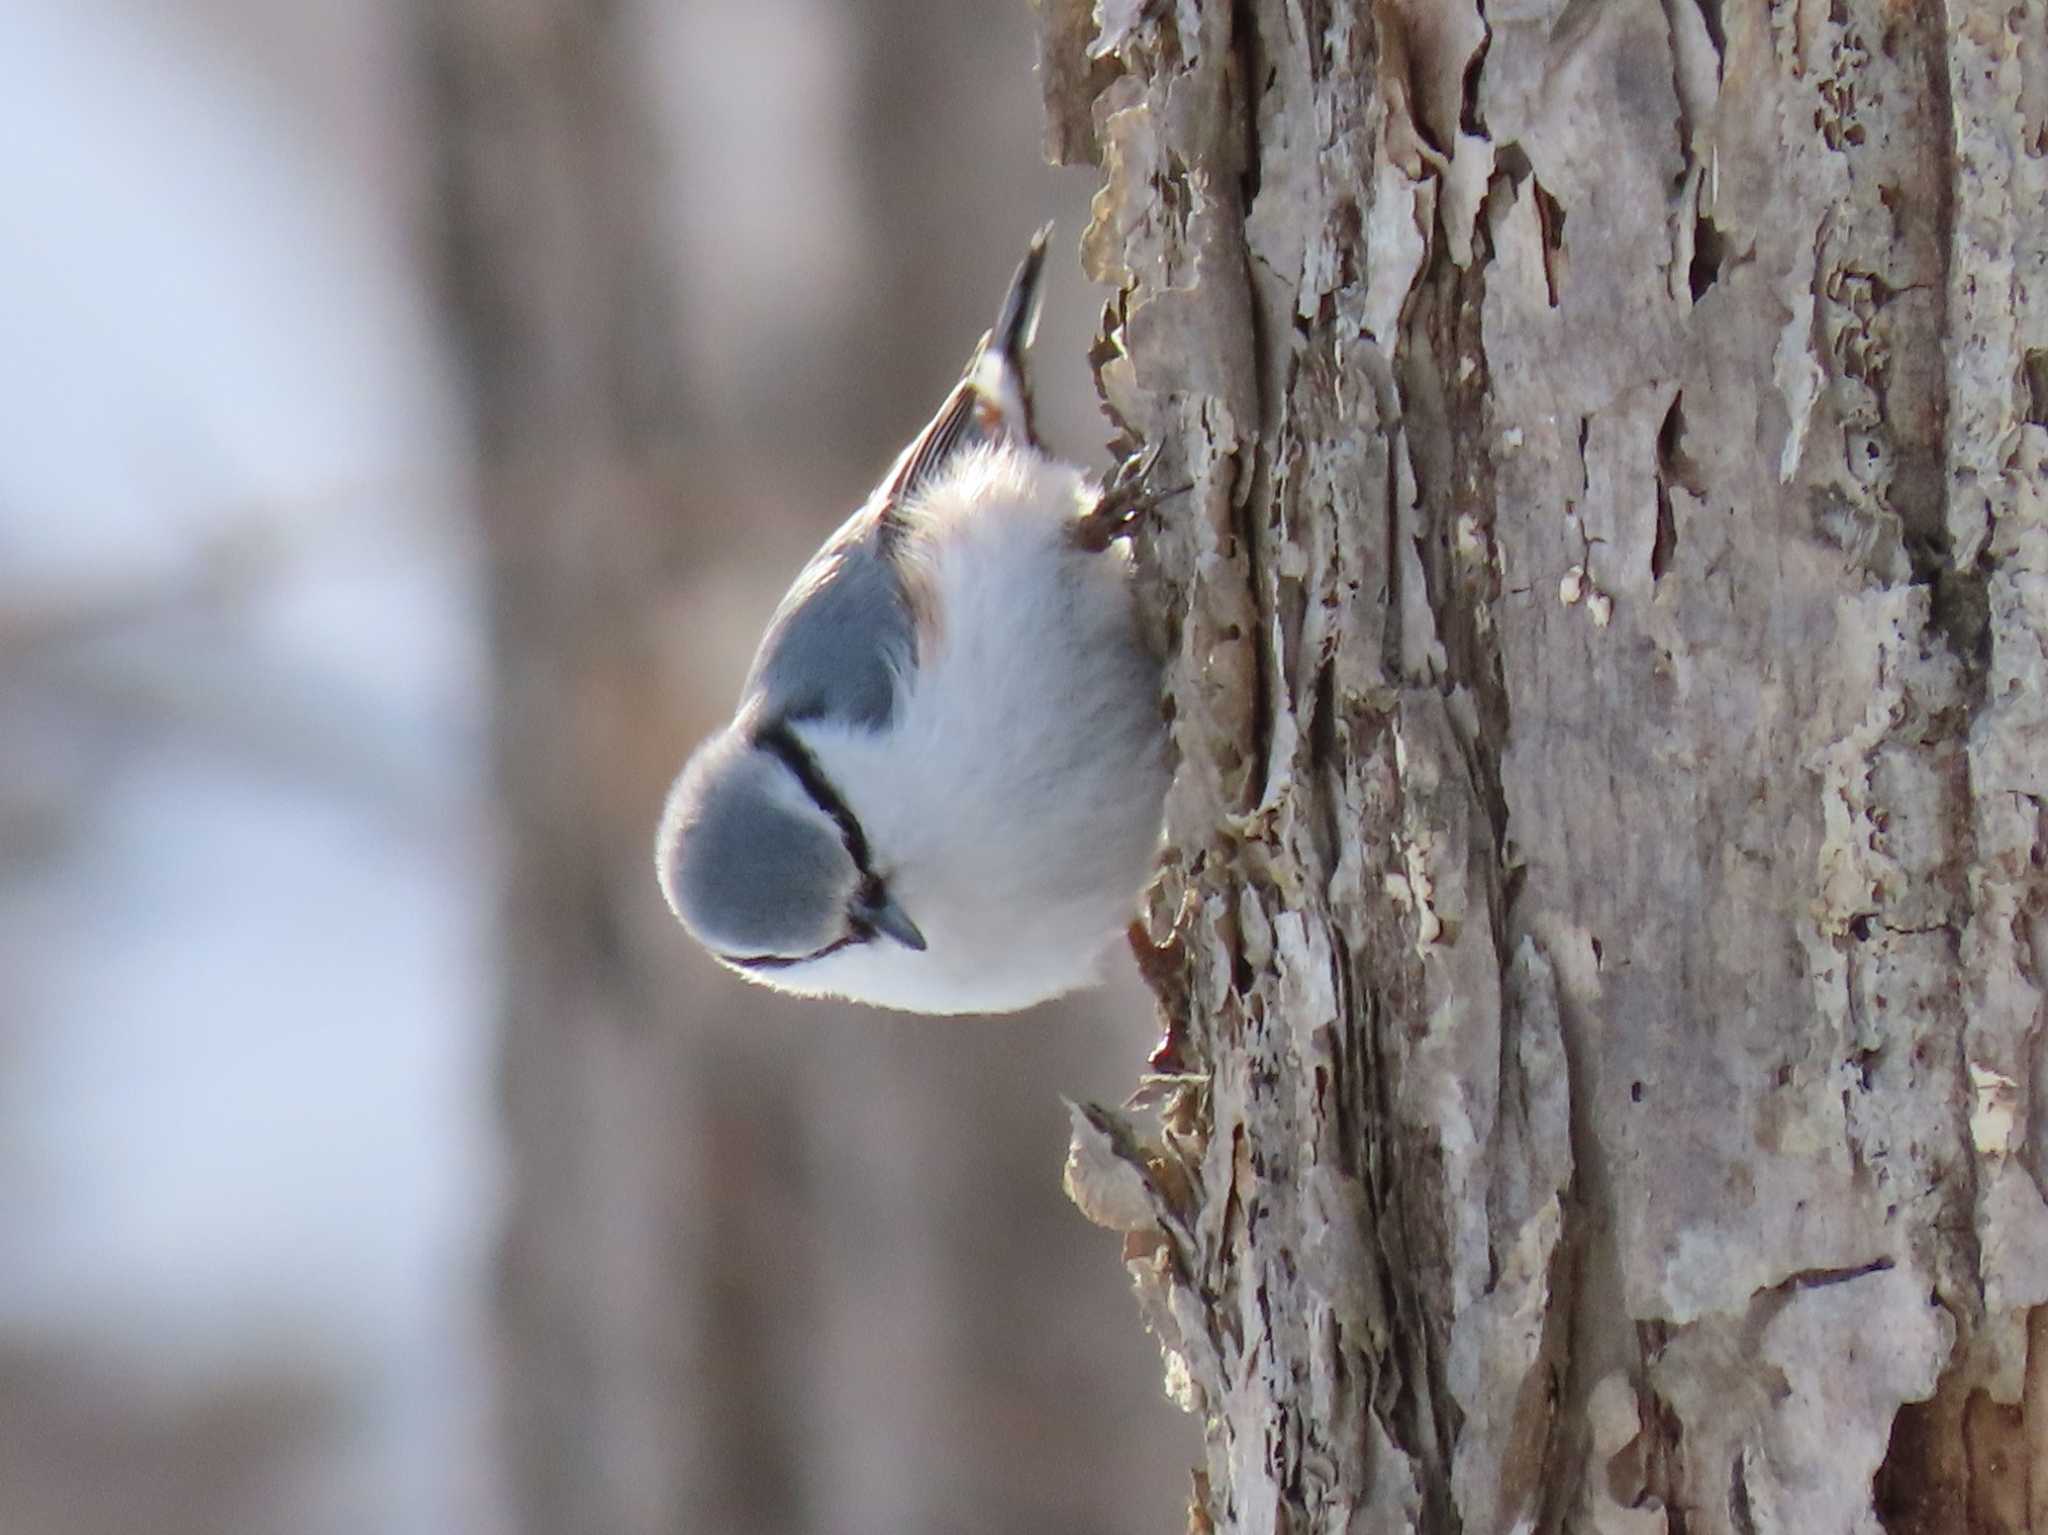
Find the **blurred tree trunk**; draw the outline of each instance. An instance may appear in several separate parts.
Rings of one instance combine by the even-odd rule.
[[[426,9],[443,167],[435,211],[474,401],[497,693],[494,711],[504,846],[502,1109],[510,1188],[498,1313],[512,1495],[521,1528],[550,1535],[774,1535],[1121,1529],[1177,1474],[1180,1425],[1136,1368],[1113,1374],[1119,1344],[1144,1357],[1117,1293],[1083,1297],[1097,1244],[1042,1175],[1060,1117],[1056,1084],[1129,1045],[1077,1013],[966,1028],[795,1003],[731,981],[682,937],[654,888],[650,840],[663,793],[684,752],[729,710],[748,648],[781,585],[947,388],[1034,224],[1011,164],[1036,177],[1028,18],[998,0],[931,15],[912,0],[869,0],[849,19],[821,3],[590,7],[567,0],[431,0]],[[760,186],[811,132],[864,184],[827,209]],[[722,214],[805,250],[787,294],[755,281]],[[699,296],[725,282],[736,302],[712,316]]]
[[[667,360],[675,354],[653,145],[618,8],[591,11],[550,0],[431,0],[427,51],[443,159],[438,209],[445,282],[472,393],[496,683],[493,752],[504,835],[501,1101],[511,1189],[499,1275],[500,1379],[511,1500],[521,1528],[619,1535],[655,1530],[674,1506],[716,1498],[721,1457],[745,1464],[758,1452],[746,1401],[707,1402],[686,1383],[722,1377],[706,1345],[719,1297],[715,1267],[690,1263],[705,1196],[689,1177],[701,1049],[650,1028],[648,1001],[661,982],[634,936],[629,878],[645,878],[645,826],[633,811],[667,767],[650,759],[675,706],[651,689],[662,670],[643,629],[693,531],[653,467],[690,419]]]
[[[2048,1530],[2048,1054],[2041,1049],[2048,743],[2048,538],[2040,486],[2048,416],[2048,37],[2041,6],[1729,5],[1693,0],[1481,6],[1459,0],[1184,0],[1142,7],[1042,0],[1053,147],[1104,173],[1085,258],[1115,288],[1098,375],[1109,404],[1198,487],[1165,515],[1147,556],[1147,589],[1174,646],[1170,864],[1152,899],[1153,971],[1190,1070],[1147,1089],[1160,1114],[1081,1116],[1069,1185],[1094,1217],[1129,1231],[1126,1252],[1175,1389],[1207,1426],[1194,1527],[1236,1530]]]

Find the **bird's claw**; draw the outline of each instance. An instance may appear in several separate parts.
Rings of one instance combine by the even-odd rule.
[[[1080,519],[1079,536],[1085,548],[1104,550],[1117,538],[1129,535],[1138,520],[1169,497],[1194,489],[1191,484],[1155,488],[1149,481],[1160,455],[1161,445],[1156,442],[1125,458],[1105,485],[1094,507]]]

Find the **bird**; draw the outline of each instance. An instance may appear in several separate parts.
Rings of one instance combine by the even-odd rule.
[[[961,378],[862,505],[803,568],[775,611],[744,680],[734,718],[692,753],[668,792],[655,842],[658,883],[680,924],[729,970],[780,991],[922,1013],[971,1014],[1015,1011],[1099,980],[1108,949],[1127,925],[1157,856],[1169,767],[1159,657],[1147,646],[1134,604],[1128,534],[1163,497],[1151,487],[1155,453],[1131,454],[1105,482],[1047,451],[1035,431],[1027,361],[1039,314],[1050,224],[1037,232]]]

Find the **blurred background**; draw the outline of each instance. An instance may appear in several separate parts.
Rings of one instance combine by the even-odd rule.
[[[1167,1406],[1109,1235],[1086,1226],[1058,1193],[1066,1096],[1120,1097],[1150,1041],[1151,1006],[1131,982],[1014,1020],[946,1021],[777,1002],[702,961],[659,904],[648,844],[668,776],[727,711],[762,623],[796,567],[860,497],[948,388],[1038,222],[1060,220],[1039,360],[1042,430],[1080,457],[1105,460],[1084,359],[1097,310],[1073,259],[1093,178],[1045,169],[1026,0],[0,0],[0,1094],[0,1535],[651,1532],[1163,1531],[1180,1527],[1195,1430]]]

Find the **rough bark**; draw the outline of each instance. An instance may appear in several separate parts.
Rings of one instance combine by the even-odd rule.
[[[1069,1185],[1091,1215],[1123,1229],[1142,1310],[1208,1443],[1190,1527],[1238,1530],[2048,1530],[2048,1062],[2041,1047],[2048,547],[2039,477],[2048,439],[2048,34],[2041,7],[1879,5],[1282,0],[1045,3],[1045,75],[1054,151],[1102,167],[1085,262],[1115,289],[1097,369],[1107,404],[1196,486],[1149,539],[1146,590],[1172,650],[1171,710],[1180,759],[1148,963],[1188,1070],[1149,1082],[1133,1109],[1079,1114]]]

